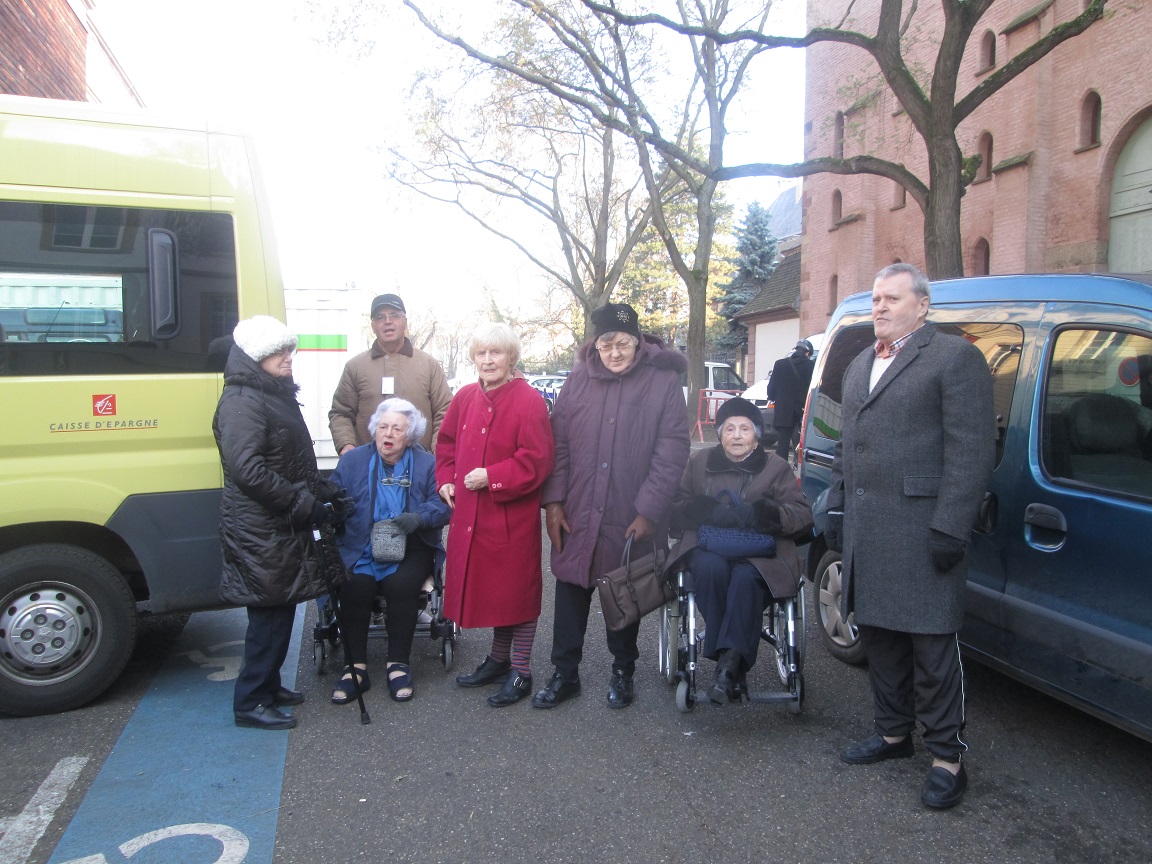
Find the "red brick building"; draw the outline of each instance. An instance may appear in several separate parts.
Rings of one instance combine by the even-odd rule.
[[[1110,4],[1106,17],[1055,50],[982,105],[962,124],[958,138],[965,156],[981,153],[984,162],[962,202],[962,250],[966,274],[1033,272],[1152,272],[1152,80],[1144,69],[1152,40],[1152,10],[1141,4]],[[803,266],[800,278],[801,332],[821,331],[840,298],[870,288],[876,271],[898,260],[923,265],[923,213],[894,181],[871,175],[843,176],[826,174],[804,180]],[[822,43],[807,50],[805,157],[867,153],[904,164],[927,183],[925,148],[868,55],[855,47]],[[959,77],[958,97],[1057,24],[1076,16],[1085,6],[1081,0],[996,0],[975,29]],[[918,6],[905,41],[907,66],[931,71],[944,14],[938,2]],[[808,27],[838,23],[848,5],[843,0],[808,0]],[[880,0],[857,0],[846,28],[873,33]]]
[[[91,101],[122,106],[143,106],[143,102],[102,36],[96,23],[96,0],[0,0],[0,93],[80,101]]]

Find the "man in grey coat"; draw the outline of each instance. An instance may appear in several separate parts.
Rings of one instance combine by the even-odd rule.
[[[964,686],[957,634],[963,619],[966,544],[993,468],[995,428],[991,375],[982,353],[965,340],[925,323],[931,301],[927,278],[911,264],[894,264],[880,271],[873,286],[873,322],[877,341],[851,363],[843,379],[843,425],[833,464],[826,533],[829,547],[843,553],[842,615],[853,611],[869,664],[876,734],[842,751],[842,761],[860,765],[913,755],[912,733],[918,720],[924,727],[923,742],[934,758],[920,797],[925,805],[941,809],[959,804],[968,783],[960,755],[968,748],[961,737],[965,724]]]

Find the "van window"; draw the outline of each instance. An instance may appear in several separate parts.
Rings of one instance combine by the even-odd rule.
[[[731,368],[724,366],[712,367],[713,378],[712,385],[713,389],[741,392],[747,388],[743,381]]]
[[[997,429],[996,464],[1002,456],[1004,436],[1017,378],[1024,331],[1018,325],[1002,323],[953,323],[933,322],[941,332],[960,336],[976,346],[984,355],[993,378],[993,395]],[[839,440],[841,427],[842,383],[847,367],[862,352],[871,348],[875,340],[871,322],[846,328],[836,335],[825,357],[818,388],[810,406],[812,425],[818,433],[832,440]]]
[[[201,372],[220,367],[220,358],[209,355],[213,340],[230,334],[238,319],[236,261],[232,216],[222,213],[0,201],[0,376],[147,374],[162,372]]]
[[[1152,336],[1118,330],[1074,328],[1058,332],[1047,367],[1041,448],[1044,470],[1054,480],[1142,498],[1152,498]]]

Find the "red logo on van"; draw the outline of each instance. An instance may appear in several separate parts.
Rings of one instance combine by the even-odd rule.
[[[97,394],[92,396],[93,416],[115,416],[117,412],[116,407],[116,398],[115,394]]]

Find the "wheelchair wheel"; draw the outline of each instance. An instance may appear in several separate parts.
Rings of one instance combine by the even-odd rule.
[[[802,675],[804,655],[806,650],[806,607],[803,584],[801,585],[795,597],[774,605],[773,610],[773,641],[777,672],[781,682],[792,691],[796,689],[793,679],[794,675]],[[791,669],[794,662],[795,672]]]
[[[659,623],[659,644],[658,669],[660,674],[670,686],[676,684],[678,679],[677,672],[678,649],[680,637],[679,630],[679,602],[677,598],[662,607]]]
[[[676,703],[677,707],[681,712],[686,713],[690,712],[693,708],[695,703],[695,694],[693,693],[688,681],[681,679],[678,683],[676,689]]]
[[[447,638],[443,640],[441,656],[444,668],[447,671],[451,670],[454,658],[454,648],[453,641]]]
[[[800,714],[802,709],[804,696],[804,682],[803,673],[796,673],[794,683],[792,689],[795,697],[793,701],[789,703],[788,707],[791,714],[796,715]]]

